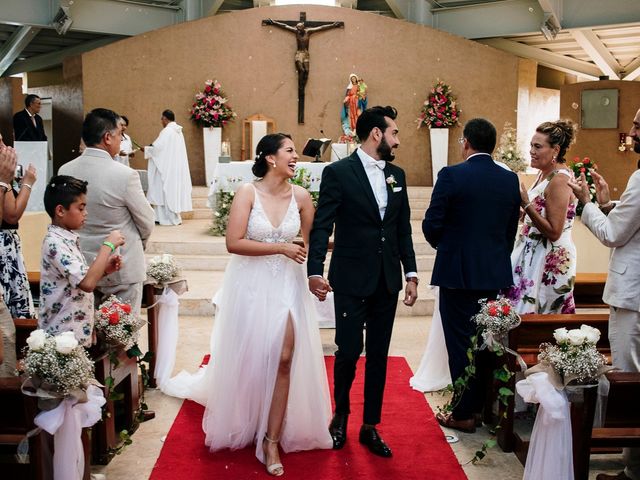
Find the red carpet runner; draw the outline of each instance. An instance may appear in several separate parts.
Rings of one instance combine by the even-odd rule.
[[[395,480],[456,479],[467,479],[436,421],[432,412],[423,395],[411,389],[409,385],[411,370],[403,357],[390,357],[389,362],[383,412],[383,422],[378,430],[394,452],[391,459],[377,458],[358,442],[358,433],[362,416],[364,358],[359,362],[357,375],[351,392],[352,414],[349,422],[347,443],[342,450],[323,450],[282,454],[285,471],[284,479],[328,480],[391,479]],[[212,454],[205,446],[201,423],[204,408],[197,403],[185,401],[167,437],[160,455],[151,474],[150,480],[184,480],[217,479],[241,480],[257,478],[272,478],[254,455],[255,446],[235,451],[223,450]],[[326,357],[328,374],[332,384],[333,357]]]

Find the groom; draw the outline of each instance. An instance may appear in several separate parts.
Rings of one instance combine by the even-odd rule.
[[[308,269],[310,291],[322,301],[328,292],[334,290],[336,326],[335,341],[339,349],[335,352],[334,385],[335,413],[329,428],[336,449],[342,448],[346,441],[347,422],[350,411],[349,394],[364,343],[366,352],[363,423],[358,440],[377,456],[390,457],[392,453],[375,428],[380,421],[386,376],[387,358],[399,292],[402,288],[402,265],[406,280],[404,303],[411,307],[417,299],[417,278],[415,257],[411,237],[410,212],[404,171],[391,163],[395,158],[395,149],[399,146],[396,108],[376,106],[364,111],[357,120],[356,132],[362,144],[352,155],[328,166],[323,171],[318,205],[310,238]],[[323,276],[327,246],[335,225],[334,246],[329,269],[328,282]],[[366,324],[366,339],[363,343],[363,330]]]

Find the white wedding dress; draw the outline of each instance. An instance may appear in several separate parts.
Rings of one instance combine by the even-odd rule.
[[[307,285],[306,268],[283,255],[255,256],[232,255],[225,272],[222,289],[215,295],[216,313],[212,336],[212,354],[209,366],[190,378],[197,382],[181,394],[206,406],[202,426],[206,435],[205,444],[213,451],[227,448],[238,449],[255,443],[257,458],[264,463],[262,440],[265,434],[287,320],[291,316],[294,329],[295,343],[287,408],[279,443],[285,452],[333,448],[328,428],[331,418],[331,402],[316,312]],[[293,192],[287,213],[277,229],[271,224],[262,207],[259,192],[254,188],[254,203],[249,217],[246,238],[267,243],[292,242],[300,230],[300,216]],[[180,391],[174,383],[183,373],[170,381],[174,391]]]
[[[439,287],[433,287],[435,298],[434,311],[428,338],[424,353],[419,367],[417,372],[410,380],[410,384],[412,388],[421,392],[428,392],[441,390],[452,383],[448,363],[448,354],[445,341],[441,317],[439,310]]]

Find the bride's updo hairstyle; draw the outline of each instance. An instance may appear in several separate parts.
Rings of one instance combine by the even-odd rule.
[[[256,155],[252,171],[255,177],[262,178],[266,175],[270,166],[266,159],[267,156],[271,155],[275,155],[282,146],[286,138],[292,139],[289,134],[279,133],[265,135],[259,142],[256,147]]]
[[[564,163],[567,161],[564,157],[567,150],[574,141],[577,128],[571,120],[560,120],[553,122],[544,122],[537,127],[536,132],[546,135],[549,143],[551,147],[560,146],[559,152],[555,160],[558,163]]]

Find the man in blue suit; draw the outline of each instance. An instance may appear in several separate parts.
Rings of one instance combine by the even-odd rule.
[[[479,310],[478,300],[484,298],[495,299],[499,290],[513,285],[510,256],[516,234],[521,200],[517,175],[495,164],[491,156],[496,143],[496,129],[488,120],[477,118],[470,121],[465,125],[461,141],[465,162],[441,169],[422,226],[425,238],[437,251],[431,283],[440,287],[440,310],[448,353],[451,377],[454,381],[462,375],[468,364],[467,351],[471,344],[470,338],[476,333],[476,325],[471,319]],[[474,414],[480,412],[483,398],[478,378],[472,378],[467,389],[453,399],[454,408],[451,415],[437,414],[440,425],[468,432],[475,432]],[[482,362],[488,360],[481,355],[477,359],[477,371],[483,371]]]

